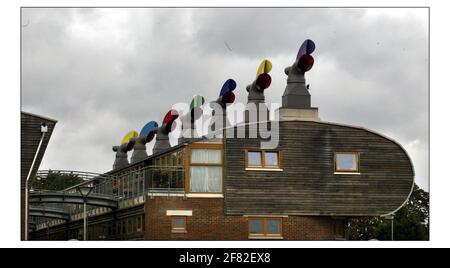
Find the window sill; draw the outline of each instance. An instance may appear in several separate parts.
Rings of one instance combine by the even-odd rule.
[[[258,168],[254,167],[256,168],[245,168],[246,171],[270,171],[279,172],[283,171],[283,169],[277,168]]]
[[[192,216],[192,210],[166,210],[166,216],[178,216],[183,217]]]
[[[260,218],[287,218],[290,216],[286,215],[269,214],[244,214],[243,217],[253,218],[251,217]]]
[[[187,233],[187,230],[172,230],[172,233],[182,234],[183,233]]]
[[[186,196],[188,198],[224,198],[224,196],[223,194],[209,193],[187,193]]]
[[[359,172],[334,172],[335,175],[361,175],[361,173]]]
[[[282,240],[285,239],[281,236],[249,236],[248,239],[255,240]]]

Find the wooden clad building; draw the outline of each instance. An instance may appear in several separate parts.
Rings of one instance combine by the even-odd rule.
[[[91,212],[89,218],[89,240],[213,240],[281,239],[292,240],[325,240],[346,239],[347,220],[353,217],[370,216],[381,216],[393,213],[401,207],[408,199],[414,183],[414,174],[411,162],[405,150],[395,141],[363,128],[316,121],[291,120],[279,122],[279,144],[277,148],[268,150],[260,149],[261,138],[229,138],[210,140],[203,139],[181,144],[124,168],[107,173],[125,179],[119,184],[124,185],[122,203],[117,210],[110,210],[99,213]],[[34,239],[62,239],[79,238],[82,231],[82,221],[79,217],[65,223],[56,224],[51,228],[42,228],[34,233]],[[340,154],[353,156],[355,163],[354,170],[340,170],[338,158]],[[179,167],[176,173],[149,173],[152,167]],[[144,192],[139,192],[140,187],[130,188],[135,184],[128,178],[142,178]],[[162,186],[161,177],[172,181],[170,186]],[[160,187],[173,188],[169,192]]]
[[[36,174],[45,152],[54,128],[57,121],[53,119],[30,113],[25,112],[21,112],[21,181],[20,185],[21,197],[21,240],[25,239],[25,193],[26,181],[28,174],[32,177]],[[41,131],[41,126],[44,124],[47,128],[47,131],[44,136]],[[30,171],[33,161],[36,156],[33,170]],[[38,152],[38,148],[42,137],[42,143]]]
[[[260,152],[261,139],[236,138],[226,139],[225,154],[226,177],[224,181],[225,189],[225,213],[230,215],[271,213],[292,215],[337,216],[378,216],[393,213],[403,205],[412,191],[414,173],[410,159],[404,149],[395,141],[363,128],[322,122],[306,121],[281,121],[279,128],[280,141],[278,147],[269,151],[277,154],[280,160],[278,167],[251,167],[245,158],[249,151]],[[336,169],[336,153],[356,153],[358,168],[353,172],[341,172]]]
[[[134,130],[120,146],[115,146],[116,158],[114,169],[105,174],[113,178],[102,186],[108,188],[105,192],[117,199],[118,205],[116,209],[92,209],[89,214],[88,238],[92,240],[142,239],[149,240],[237,240],[260,239],[283,240],[334,240],[347,238],[347,220],[354,217],[381,216],[393,214],[405,204],[411,194],[414,183],[414,170],[410,159],[405,150],[395,141],[364,128],[324,122],[319,119],[318,108],[311,107],[309,88],[305,83],[305,72],[310,70],[314,61],[310,55],[316,45],[310,40],[306,40],[300,49],[296,62],[284,72],[289,76],[276,121],[265,122],[261,113],[255,116],[256,120],[251,122],[250,109],[245,110],[244,123],[228,128],[224,136],[211,139],[204,138],[187,140],[176,146],[170,147],[168,134],[176,117],[169,111],[164,120],[165,124],[138,138]],[[71,239],[80,237],[81,220],[79,212],[67,222],[55,221],[39,226],[33,234],[34,239]],[[264,104],[264,89],[270,85],[271,63],[264,59],[258,70],[258,78],[246,88],[249,93],[248,104]],[[269,126],[277,145],[272,147],[261,146],[268,138],[252,138],[249,131],[263,125]],[[233,91],[236,87],[234,80],[230,79],[225,82],[219,100],[225,108],[227,101],[234,101]],[[158,152],[147,157],[144,142],[156,134]],[[126,154],[131,147],[143,158],[128,165]],[[130,137],[141,141],[139,151]],[[258,111],[268,113],[267,107]],[[247,133],[242,138],[237,133]]]

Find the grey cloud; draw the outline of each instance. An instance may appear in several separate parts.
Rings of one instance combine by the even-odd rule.
[[[280,102],[286,79],[282,69],[292,64],[302,40],[309,38],[316,41],[315,66],[307,75],[307,82],[311,84],[312,103],[320,108],[322,120],[363,126],[398,140],[411,153],[417,174],[416,179],[421,187],[428,189],[428,49],[427,22],[414,16],[394,17],[387,15],[369,15],[365,9],[288,9],[284,8],[236,9],[229,8],[217,9],[35,9],[23,8],[22,23],[30,22],[22,31],[22,100],[23,110],[53,117],[59,120],[41,168],[81,169],[100,172],[110,170],[114,156],[110,147],[119,143],[123,135],[130,129],[139,130],[149,120],[159,121],[175,102],[189,102],[193,94],[201,94],[209,101],[215,99],[223,82],[230,77],[237,81],[237,101],[246,102],[245,86],[253,81],[260,60],[267,58],[273,62],[272,85],[267,92],[267,102]]]

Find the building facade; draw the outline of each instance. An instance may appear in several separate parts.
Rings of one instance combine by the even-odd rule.
[[[239,138],[200,140],[179,145],[139,162],[109,173],[118,177],[113,188],[119,196],[119,208],[113,209],[94,208],[89,213],[89,240],[236,240],[260,239],[313,240],[328,240],[345,239],[348,219],[356,217],[381,216],[393,213],[403,205],[410,195],[413,184],[413,167],[407,154],[398,143],[366,129],[316,121],[290,120],[279,122],[280,143],[276,149],[266,150],[259,149],[261,139]],[[54,221],[51,227],[43,226],[32,235],[36,239],[79,239],[82,233],[82,217],[74,215],[69,222]],[[354,159],[355,165],[353,169],[339,170],[339,155]]]
[[[414,186],[414,170],[408,154],[396,141],[364,128],[320,121],[318,108],[311,107],[309,88],[305,82],[305,72],[310,70],[314,62],[311,55],[316,45],[310,40],[306,40],[300,48],[297,59],[292,66],[285,69],[288,84],[282,97],[283,106],[277,111],[276,121],[264,120],[267,109],[264,103],[264,91],[270,84],[271,63],[267,60],[263,61],[258,69],[257,78],[247,89],[249,93],[247,105],[263,104],[265,108],[251,120],[251,110],[246,110],[244,123],[218,130],[221,135],[208,138],[181,139],[177,146],[170,147],[168,135],[178,114],[168,113],[159,127],[156,122],[149,122],[138,135],[136,131],[128,132],[120,146],[113,146],[116,156],[112,171],[105,173],[107,177],[95,178],[84,183],[93,186],[97,198],[108,195],[115,204],[108,207],[90,206],[88,217],[88,240],[342,240],[347,238],[347,223],[350,218],[392,215],[407,202]],[[57,219],[40,223],[32,234],[32,239],[80,239],[83,233],[82,214],[78,203],[70,205],[72,210],[68,219]],[[235,99],[233,91],[236,87],[234,80],[229,79],[225,83],[216,102],[224,107]],[[276,129],[273,133],[278,141],[275,147],[261,146],[269,139],[260,132],[260,129]],[[156,135],[156,142],[153,155],[147,156],[144,145]],[[66,190],[59,202],[64,202],[65,193],[74,193],[75,187]],[[132,163],[128,162],[127,155],[134,147]],[[33,202],[44,202],[43,196],[37,196]],[[193,107],[199,109],[194,102]]]
[[[20,188],[21,196],[20,204],[21,210],[21,240],[25,240],[26,236],[26,231],[25,224],[27,220],[25,219],[26,211],[25,201],[26,189],[26,182],[28,177],[34,177],[38,169],[44,155],[55,125],[58,121],[38,115],[26,112],[21,112],[21,178]],[[42,126],[46,131],[44,134],[42,131]]]

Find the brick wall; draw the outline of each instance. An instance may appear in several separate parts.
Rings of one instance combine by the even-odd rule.
[[[241,216],[228,216],[224,214],[224,200],[219,198],[192,198],[184,199],[181,197],[156,197],[152,198],[147,198],[145,206],[145,240],[248,240],[248,218]],[[299,216],[290,216],[283,219],[283,237],[288,240],[334,240],[334,220],[329,217]],[[166,215],[166,210],[192,210],[192,216],[187,217],[186,227],[187,233],[172,233],[172,224],[171,217]]]
[[[291,216],[283,219],[283,226],[284,236],[289,240],[335,240],[334,231],[334,221],[330,217],[306,216]]]

